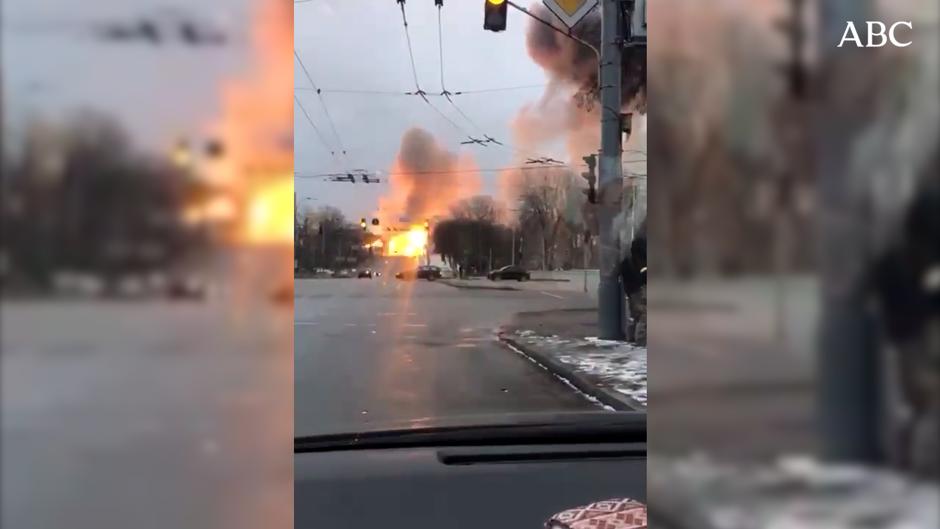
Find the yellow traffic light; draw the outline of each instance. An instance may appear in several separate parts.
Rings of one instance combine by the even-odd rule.
[[[507,9],[508,5],[505,0],[486,0],[484,6],[484,29],[490,31],[499,32],[506,30],[507,18]]]

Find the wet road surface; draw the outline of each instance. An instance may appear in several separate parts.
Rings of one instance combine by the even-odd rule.
[[[502,346],[495,338],[494,329],[520,311],[543,310],[589,303],[580,293],[562,293],[549,297],[538,291],[462,290],[436,282],[404,281],[384,277],[373,279],[315,279],[295,281],[295,431],[297,435],[356,431],[426,418],[459,418],[473,424],[477,415],[594,409],[594,405],[529,361]]]

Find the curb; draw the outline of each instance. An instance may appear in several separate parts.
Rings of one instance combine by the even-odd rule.
[[[526,356],[531,360],[547,370],[570,384],[583,393],[595,399],[604,405],[619,411],[646,411],[646,407],[627,397],[598,387],[585,376],[552,357],[524,344],[513,338],[506,336],[505,331],[498,331],[497,336],[500,341]]]
[[[443,280],[439,279],[438,282],[445,284],[454,288],[470,290],[490,290],[513,291],[517,291],[522,290],[517,288],[508,286],[486,286],[468,285],[455,283],[448,280]]]

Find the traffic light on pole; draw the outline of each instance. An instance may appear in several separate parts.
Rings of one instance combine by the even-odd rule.
[[[496,32],[505,31],[507,23],[507,14],[508,4],[506,0],[485,0],[485,8],[484,29]]]
[[[366,219],[365,218],[361,218],[360,223],[361,228],[364,232],[365,231],[367,230],[367,226]]]
[[[589,203],[594,204],[597,202],[596,197],[596,189],[595,187],[597,179],[595,170],[597,161],[595,153],[582,158],[588,167],[588,172],[582,172],[581,175],[588,183],[588,189],[584,191],[587,196]]]

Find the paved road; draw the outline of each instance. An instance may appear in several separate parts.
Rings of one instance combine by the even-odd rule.
[[[308,434],[355,430],[424,418],[459,417],[497,413],[592,409],[594,405],[524,358],[502,347],[494,338],[494,329],[520,311],[579,306],[590,302],[581,294],[560,292],[467,290],[427,281],[405,282],[393,279],[299,280],[295,282],[295,434]]]
[[[261,274],[270,279],[272,270],[288,270],[289,260],[255,262],[252,255],[239,255],[236,260],[240,287],[203,302],[59,300],[5,301],[0,305],[0,420],[3,426],[0,435],[0,524],[4,529],[52,527],[83,529],[130,527],[141,529],[290,527],[293,520],[291,305],[271,303],[264,294],[274,285],[256,279]],[[221,285],[234,286],[235,280],[219,280]]]

